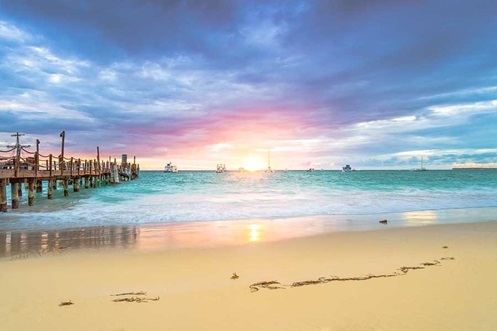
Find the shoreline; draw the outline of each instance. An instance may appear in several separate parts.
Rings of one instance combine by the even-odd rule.
[[[376,231],[337,232],[270,242],[249,243],[244,245],[205,247],[192,247],[161,250],[64,250],[59,253],[1,261],[0,288],[5,299],[0,305],[3,326],[9,330],[99,330],[103,331],[160,330],[314,330],[431,330],[435,331],[490,330],[497,324],[497,316],[493,313],[497,307],[495,279],[497,275],[497,220],[487,222],[395,228],[386,228]],[[253,292],[253,284],[277,281],[283,289],[262,288]],[[131,298],[150,299],[140,303]],[[298,282],[307,283],[302,286],[290,286]],[[58,306],[64,302],[74,303],[67,306]],[[389,277],[379,277],[395,273],[399,275]],[[319,282],[334,277],[335,281]],[[239,279],[230,279],[235,272]],[[136,294],[117,296],[124,293]]]
[[[386,213],[371,215],[332,215],[271,219],[261,219],[222,221],[213,221],[128,225],[113,225],[73,228],[38,230],[0,230],[0,259],[31,255],[35,256],[56,250],[103,249],[121,249],[145,251],[155,251],[168,249],[220,247],[279,241],[331,233],[381,230],[387,228],[404,228],[439,224],[476,223],[493,220],[497,214],[497,207],[473,208],[417,211],[400,213]],[[389,220],[387,225],[378,223],[384,219]]]

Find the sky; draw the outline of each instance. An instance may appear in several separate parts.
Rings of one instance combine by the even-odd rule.
[[[21,143],[34,145],[39,138],[41,154],[61,154],[61,131],[65,131],[65,156],[96,158],[97,145],[102,157],[135,156],[142,169],[162,169],[170,160],[181,170],[215,170],[217,163],[225,163],[228,169],[267,167],[268,155],[273,169],[339,169],[347,163],[356,169],[412,169],[420,166],[422,157],[426,168],[445,169],[461,165],[497,165],[497,1],[331,0],[326,1],[158,0],[49,0],[0,0],[0,150],[16,141],[10,134],[22,132]]]

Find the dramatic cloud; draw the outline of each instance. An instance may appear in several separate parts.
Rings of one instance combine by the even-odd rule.
[[[123,153],[136,156],[146,168],[159,169],[170,159],[182,169],[214,169],[216,163],[226,163],[229,168],[237,168],[250,158],[264,158],[270,148],[274,168],[302,169],[312,167],[336,170],[346,163],[358,168],[415,168],[423,155],[428,165],[445,169],[459,163],[497,162],[494,139],[497,134],[497,42],[493,31],[497,23],[497,4],[493,1],[353,1],[347,0],[317,1],[237,1],[225,0],[197,1],[123,0],[117,4],[112,1],[8,1],[0,1],[0,143],[10,144],[12,132],[24,132],[28,144],[40,138],[42,150],[56,153],[59,147],[59,132],[66,130],[68,152],[81,157],[93,157],[97,145],[105,155],[115,157]]]

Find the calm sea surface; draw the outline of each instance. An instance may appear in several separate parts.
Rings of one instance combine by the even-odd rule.
[[[46,186],[43,192],[35,194],[35,206],[27,207],[27,193],[22,196],[20,210],[0,214],[0,231],[33,230],[50,230],[99,226],[120,226],[242,220],[263,219],[267,220],[316,216],[334,216],[338,219],[363,219],[367,216],[375,220],[389,213],[410,213],[420,211],[436,211],[441,214],[445,210],[497,207],[497,171],[361,171],[346,173],[334,171],[278,171],[268,174],[261,172],[230,172],[226,173],[182,171],[176,173],[142,172],[139,179],[116,186],[110,186],[94,189],[83,189],[78,193],[70,192],[70,197],[63,197],[62,187],[55,191],[53,200],[46,200]]]

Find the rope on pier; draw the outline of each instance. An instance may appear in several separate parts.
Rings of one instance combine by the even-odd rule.
[[[25,152],[29,154],[34,154],[37,152],[31,152],[26,149],[23,147],[20,148]]]
[[[16,147],[14,147],[8,150],[4,150],[6,151],[3,150],[0,150],[0,153],[8,153],[14,150],[15,150]]]

